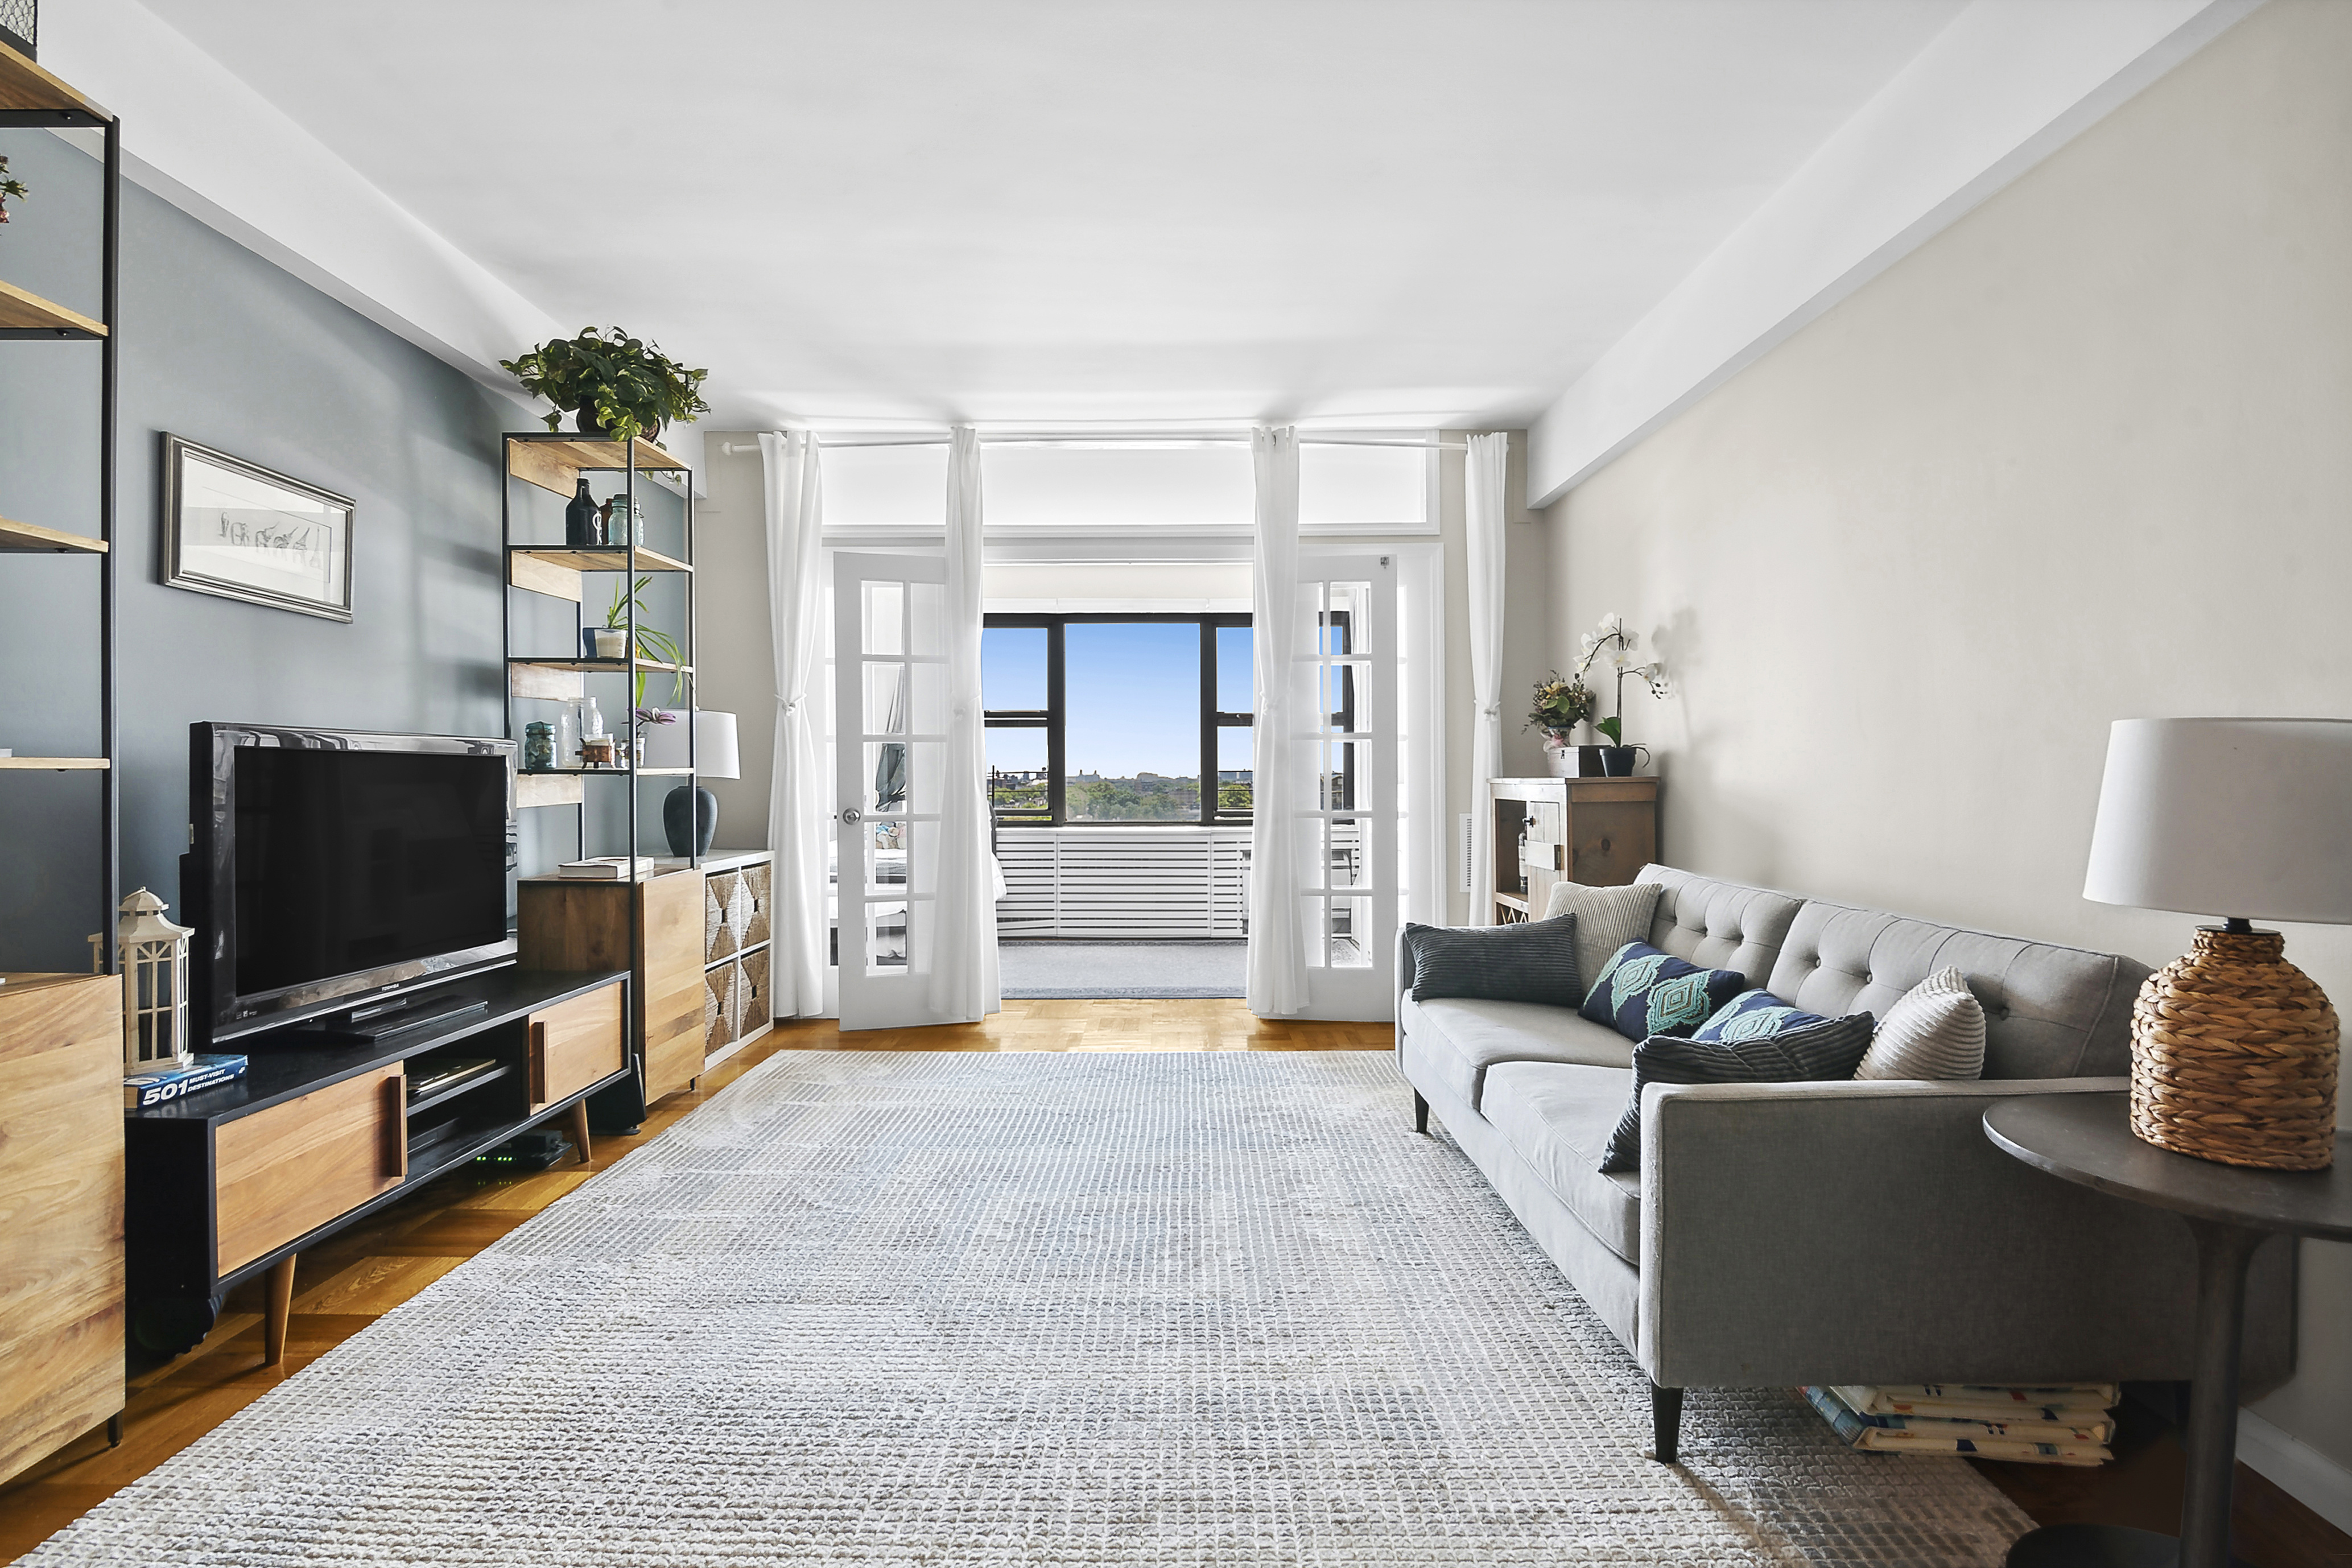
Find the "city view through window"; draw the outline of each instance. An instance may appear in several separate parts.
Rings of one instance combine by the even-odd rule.
[[[1004,826],[1111,822],[1206,824],[1247,821],[1251,802],[1251,631],[1246,615],[1191,616],[990,616],[983,632],[982,678],[992,806]],[[1203,800],[1204,764],[1212,786]]]

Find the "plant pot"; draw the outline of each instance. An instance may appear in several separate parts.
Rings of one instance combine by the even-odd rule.
[[[585,657],[597,659],[621,660],[627,658],[627,628],[590,628],[583,632]]]
[[[575,431],[585,436],[601,437],[607,433],[603,421],[593,401],[583,401],[575,411]]]
[[[1648,755],[1648,748],[1637,745],[1597,746],[1590,749],[1598,753],[1601,776],[1621,777],[1635,774],[1640,759],[1635,754]]]

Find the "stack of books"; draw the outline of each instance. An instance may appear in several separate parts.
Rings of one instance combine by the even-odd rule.
[[[145,1109],[171,1102],[241,1079],[247,1070],[247,1058],[242,1055],[194,1055],[185,1065],[161,1067],[129,1076],[123,1079],[126,1109]]]
[[[2119,1387],[2112,1383],[2031,1386],[1942,1384],[1807,1386],[1801,1393],[1849,1446],[1867,1450],[1899,1453],[1968,1454],[2005,1460],[2088,1467],[2109,1461]]]

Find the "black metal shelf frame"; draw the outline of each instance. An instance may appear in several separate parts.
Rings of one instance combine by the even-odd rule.
[[[93,128],[102,132],[102,199],[100,278],[102,335],[65,329],[26,328],[0,331],[0,340],[96,342],[100,353],[99,538],[105,548],[93,553],[100,574],[100,746],[106,766],[98,770],[101,793],[98,962],[109,974],[119,968],[111,934],[120,900],[120,788],[118,762],[117,647],[117,434],[121,155],[120,118],[80,108],[0,109],[0,128]]]

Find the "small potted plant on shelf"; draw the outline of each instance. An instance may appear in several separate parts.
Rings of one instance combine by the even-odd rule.
[[[10,221],[5,204],[13,200],[20,201],[29,196],[29,188],[9,173],[9,163],[6,156],[0,154],[0,225]]]
[[[685,658],[677,644],[669,635],[649,625],[651,612],[642,597],[653,579],[640,576],[630,592],[618,584],[604,626],[583,631],[586,656],[594,659],[623,660],[628,657],[628,626],[633,606],[636,621],[637,657],[681,668],[673,675],[674,700],[683,700]],[[637,674],[633,703],[642,707],[648,672],[641,670]]]
[[[1575,777],[1581,772],[1575,731],[1591,719],[1595,705],[1594,695],[1579,674],[1563,679],[1556,671],[1534,686],[1534,703],[1524,728],[1539,728],[1545,736],[1546,762],[1553,776]]]
[[[1597,748],[1602,773],[1612,776],[1630,776],[1639,762],[1636,752],[1646,752],[1648,748],[1626,743],[1623,737],[1623,681],[1630,677],[1643,679],[1654,699],[1664,699],[1672,693],[1662,659],[1653,659],[1644,663],[1635,662],[1636,635],[1627,630],[1618,614],[1605,615],[1596,630],[1580,638],[1581,655],[1575,673],[1579,680],[1606,653],[1615,679],[1616,711],[1607,718],[1596,721],[1592,727],[1607,738],[1608,744]]]
[[[572,338],[551,340],[500,365],[517,377],[526,393],[553,404],[556,409],[544,416],[550,432],[560,430],[564,413],[573,414],[577,432],[627,441],[643,435],[655,439],[668,423],[689,423],[709,407],[698,393],[708,369],[690,369],[662,353],[656,345],[614,328],[602,331],[585,328]]]
[[[633,738],[633,764],[638,768],[644,767],[646,732],[650,727],[674,724],[677,721],[677,714],[671,710],[636,706],[632,714],[635,727]],[[642,699],[644,679],[640,676],[638,696]]]

